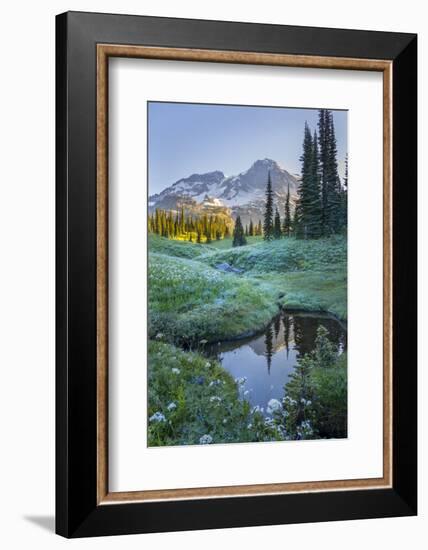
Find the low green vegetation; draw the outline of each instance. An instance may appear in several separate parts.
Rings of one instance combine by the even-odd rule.
[[[328,333],[322,325],[318,330],[314,351],[299,358],[293,373],[285,387],[285,393],[281,408],[275,413],[275,420],[284,426],[288,439],[342,438],[347,437],[347,373],[346,354],[340,354],[328,338]]]
[[[225,250],[229,249],[233,247],[233,238],[225,238],[218,241],[214,241],[209,244],[205,246],[205,251],[211,252],[211,251],[216,250]],[[258,236],[245,236],[248,245],[263,242],[263,236],[256,235]]]
[[[347,437],[347,374],[345,353],[340,355],[328,339],[328,333],[320,326],[314,351],[300,358],[293,374],[284,389],[284,396],[282,400],[271,399],[268,404],[266,417],[260,407],[252,407],[241,395],[241,387],[246,379],[234,379],[215,361],[195,352],[186,352],[164,342],[154,341],[149,342],[149,385],[148,446],[157,446],[238,442],[273,441]]]
[[[163,342],[149,342],[149,401],[148,442],[150,446],[261,441],[270,441],[282,439],[280,431],[266,422],[264,416],[256,409],[252,409],[247,401],[239,399],[240,380],[235,381],[219,364],[197,353],[185,352]]]
[[[192,259],[206,253],[207,247],[208,246],[196,243],[191,243],[187,241],[171,240],[155,235],[149,234],[148,241],[149,254],[158,253],[168,256]]]
[[[201,340],[214,341],[236,337],[263,329],[278,310],[271,288],[262,288],[258,282],[230,273],[224,273],[202,262],[152,253],[149,257],[149,335],[153,338],[160,334],[168,341],[179,345],[198,346]]]
[[[336,236],[329,239],[309,240],[301,240],[293,238],[288,238],[266,242],[258,240],[249,245],[220,251],[215,254],[205,255],[203,260],[213,266],[219,263],[226,262],[233,266],[244,270],[246,274],[252,274],[276,272],[283,274],[288,272],[313,270],[314,271],[330,272],[340,270],[346,276],[346,265],[347,255],[346,238],[342,236]]]

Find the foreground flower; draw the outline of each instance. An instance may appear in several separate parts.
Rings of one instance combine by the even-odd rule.
[[[272,414],[276,412],[281,410],[282,408],[281,402],[278,400],[273,398],[269,400],[267,407],[267,412],[270,414]]]
[[[180,369],[176,368],[173,368],[171,369],[172,373],[176,374],[180,374]]]
[[[167,406],[168,411],[171,411],[177,408],[177,407],[176,403],[172,402]]]
[[[149,419],[150,422],[154,422],[161,423],[166,421],[164,414],[158,411],[154,413]]]
[[[210,434],[204,434],[199,440],[199,444],[211,444],[213,440],[212,436],[208,435]]]
[[[210,402],[215,402],[220,403],[222,401],[221,397],[217,396],[211,396],[210,398]]]

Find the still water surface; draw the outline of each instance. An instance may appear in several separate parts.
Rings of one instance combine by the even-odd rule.
[[[340,351],[346,350],[347,340],[346,326],[328,315],[294,312],[283,312],[272,320],[264,332],[244,340],[225,342],[212,346],[207,350],[210,355],[216,357],[227,371],[235,378],[246,377],[246,381],[241,390],[241,395],[250,402],[253,406],[258,405],[264,408],[265,414],[268,401],[272,398],[281,399],[284,394],[284,387],[299,357],[313,350],[318,327],[322,324],[328,331],[330,340],[335,343]]]

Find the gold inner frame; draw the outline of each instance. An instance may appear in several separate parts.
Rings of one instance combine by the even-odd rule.
[[[345,58],[194,49],[98,44],[97,49],[97,296],[97,504],[102,505],[111,503],[229,497],[304,492],[385,488],[392,486],[392,261],[392,62],[383,60],[368,60],[356,58]],[[263,484],[232,486],[121,492],[109,492],[108,485],[108,61],[109,57],[121,57],[280,66],[373,71],[383,72],[383,474],[381,478]]]

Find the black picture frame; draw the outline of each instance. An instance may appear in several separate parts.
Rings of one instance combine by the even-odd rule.
[[[417,344],[416,339],[417,311],[416,279],[417,223],[417,35],[410,34],[151,17],[69,12],[56,17],[56,381],[56,533],[66,537],[76,537],[327,521],[416,515],[417,511]],[[99,43],[275,53],[314,56],[328,56],[392,61],[393,97],[392,122],[393,227],[392,238],[393,260],[393,386],[393,480],[391,488],[331,491],[259,496],[212,498],[174,501],[97,504],[97,393],[96,352],[96,172],[97,168],[96,117],[96,47]]]

